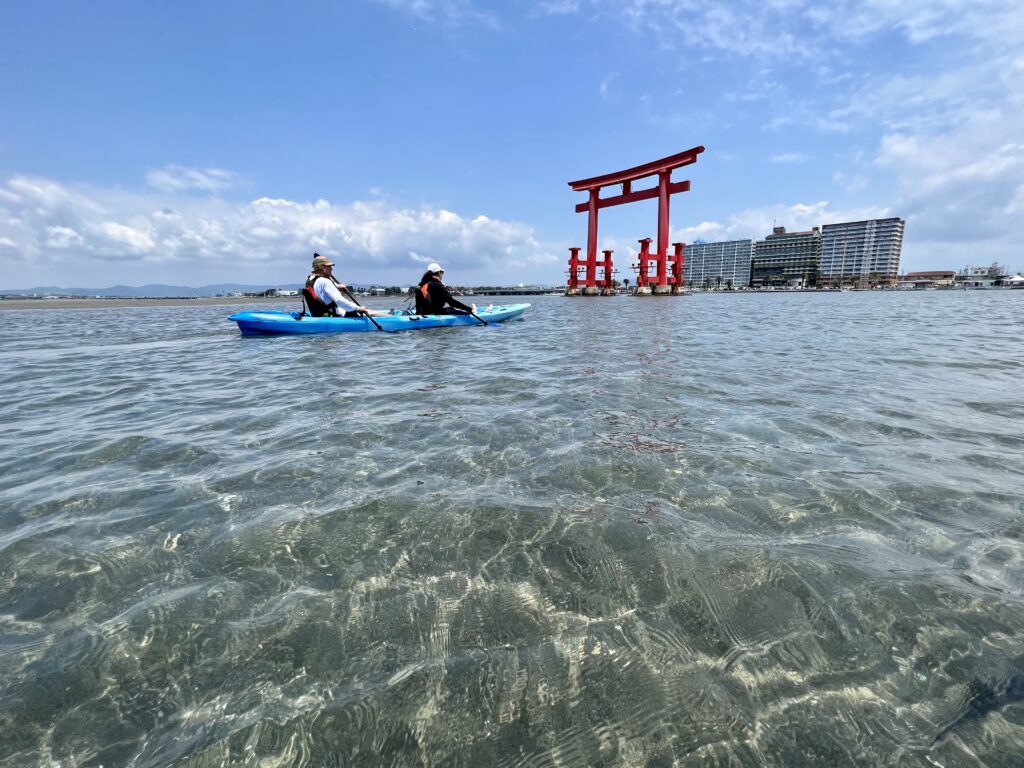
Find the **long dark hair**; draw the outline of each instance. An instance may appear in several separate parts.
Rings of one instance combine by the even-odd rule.
[[[417,285],[421,287],[427,283],[435,279],[439,279],[435,276],[439,273],[435,273],[429,270],[427,270]]]

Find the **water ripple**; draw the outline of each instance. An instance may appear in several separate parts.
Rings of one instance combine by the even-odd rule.
[[[7,311],[0,419],[0,766],[382,766],[1015,765],[1024,747],[1024,446],[1019,421],[1021,359],[1007,353],[1024,328],[1018,296],[1008,292],[707,295],[667,300],[541,298],[523,321],[489,329],[312,338],[242,338],[224,319],[225,307],[67,311],[76,335],[40,334],[39,312]]]

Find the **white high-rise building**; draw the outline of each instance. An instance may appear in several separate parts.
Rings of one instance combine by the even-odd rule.
[[[893,283],[898,276],[905,221],[899,218],[889,218],[845,223],[825,224],[822,229],[822,251],[820,267],[820,280],[821,284],[858,283]]]
[[[735,288],[745,287],[749,284],[751,262],[755,248],[751,239],[709,243],[699,242],[685,245],[684,280],[686,285],[692,288]]]

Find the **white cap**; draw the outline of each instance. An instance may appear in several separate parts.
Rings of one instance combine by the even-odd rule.
[[[434,273],[443,272],[444,270],[438,263],[434,262],[427,265],[427,271]]]

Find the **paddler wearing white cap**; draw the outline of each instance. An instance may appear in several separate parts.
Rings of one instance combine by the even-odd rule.
[[[444,268],[439,264],[435,262],[429,264],[425,273],[419,282],[415,297],[417,314],[426,315],[453,314],[476,314],[476,305],[467,305],[454,298],[443,282]]]

